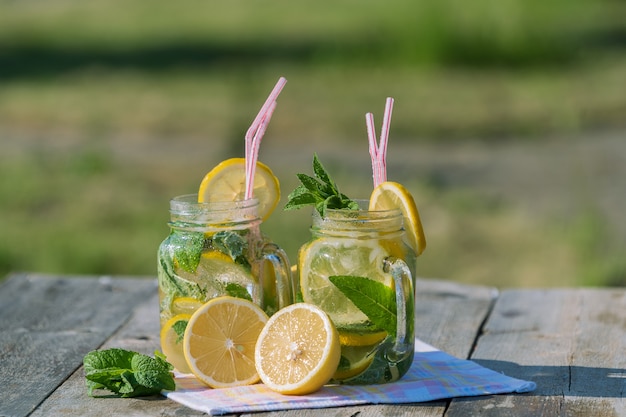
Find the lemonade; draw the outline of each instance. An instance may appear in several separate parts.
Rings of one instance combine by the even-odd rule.
[[[341,356],[338,368],[333,379],[337,383],[359,384],[382,383],[396,380],[406,373],[412,362],[414,346],[414,283],[416,252],[406,243],[402,213],[399,209],[379,211],[335,209],[327,209],[323,218],[317,211],[313,211],[312,240],[301,247],[299,254],[300,289],[304,301],[321,307],[330,317],[339,332]]]
[[[381,169],[375,170],[375,186],[369,200],[352,200],[341,192],[315,154],[313,160],[314,177],[301,173],[297,175],[301,184],[289,194],[285,210],[292,210],[314,205],[311,230],[312,238],[300,248],[298,255],[299,290],[304,301],[319,307],[328,314],[338,331],[341,350],[340,362],[333,378],[333,383],[368,384],[391,382],[399,379],[410,369],[414,354],[414,302],[416,258],[425,250],[426,242],[417,207],[411,194],[401,184],[384,180]]]
[[[205,303],[217,297],[226,295],[252,301],[270,315],[280,308],[292,303],[294,299],[289,263],[284,252],[261,233],[257,199],[228,202],[208,202],[198,203],[198,196],[194,194],[174,198],[170,203],[170,234],[161,244],[158,251],[158,275],[160,302],[160,320],[162,328],[162,343],[169,343],[162,348],[170,353],[167,357],[181,373],[187,370],[182,353],[182,337],[186,324],[185,320],[171,322],[173,317],[188,317]],[[172,330],[178,334],[178,338],[171,336]]]
[[[177,370],[186,373],[192,372],[209,386],[238,385],[253,382],[256,376],[249,373],[255,366],[243,366],[248,370],[234,375],[214,370],[214,361],[207,361],[203,353],[206,348],[206,326],[187,331],[195,324],[211,321],[214,329],[248,326],[244,311],[258,310],[266,317],[295,301],[295,290],[286,253],[260,232],[260,224],[272,214],[280,199],[279,181],[268,166],[258,161],[260,143],[276,106],[276,100],[287,80],[281,76],[245,134],[245,158],[227,158],[209,171],[201,181],[197,194],[179,196],[170,201],[170,235],[159,245],[157,270],[160,302],[161,347]],[[240,339],[241,331],[234,335],[221,334],[222,340],[231,343]],[[231,346],[222,346],[224,352],[236,353]],[[254,344],[249,333],[245,345]],[[225,362],[213,357],[221,365],[227,366]],[[242,310],[230,309],[237,304]],[[195,335],[190,343],[189,334]],[[229,311],[234,315],[219,313]],[[250,356],[243,355],[244,361]],[[240,319],[241,323],[232,323]]]

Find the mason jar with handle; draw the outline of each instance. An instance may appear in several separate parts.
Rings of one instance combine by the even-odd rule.
[[[298,258],[298,271],[300,275],[300,290],[304,301],[317,305],[327,312],[339,331],[342,354],[339,366],[332,380],[337,383],[354,384],[372,384],[396,381],[409,370],[414,354],[414,287],[416,254],[406,242],[402,214],[399,209],[380,211],[368,211],[366,201],[358,201],[362,208],[358,210],[340,209],[327,209],[323,217],[313,209],[311,233],[313,238],[300,248]]]
[[[247,299],[257,304],[269,315],[281,308],[294,303],[295,293],[288,259],[284,251],[260,231],[261,220],[258,214],[258,201],[254,199],[229,202],[198,203],[196,194],[175,197],[170,202],[170,233],[159,246],[157,271],[159,288],[161,336],[161,346],[169,361],[181,372],[188,372],[182,351],[182,334],[187,321],[196,309],[211,299],[226,295]]]

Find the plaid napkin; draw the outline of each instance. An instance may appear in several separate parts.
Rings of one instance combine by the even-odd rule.
[[[266,411],[313,408],[323,408],[365,404],[400,404],[424,402],[457,397],[509,393],[523,393],[533,391],[536,387],[536,383],[509,377],[481,366],[472,361],[459,359],[452,356],[416,339],[416,354],[409,372],[398,381],[386,384],[361,386],[337,385],[328,385],[315,393],[304,396],[285,396],[272,391],[261,384],[225,389],[210,389],[203,385],[190,375],[176,374],[176,391],[164,391],[163,395],[190,408],[213,415]]]

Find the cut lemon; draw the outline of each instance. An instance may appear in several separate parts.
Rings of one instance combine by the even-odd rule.
[[[172,314],[185,314],[189,315],[193,314],[196,310],[204,304],[203,302],[191,297],[179,297],[172,300],[171,310]]]
[[[405,187],[398,183],[388,181],[380,184],[374,189],[370,197],[369,210],[373,211],[378,210],[387,210],[397,208],[401,209],[404,219],[404,226],[411,245],[416,254],[419,255],[423,252],[426,246],[426,241],[418,210],[414,200],[411,194]]]
[[[337,369],[341,353],[338,333],[328,315],[318,307],[304,303],[297,303],[281,309],[268,320],[259,337],[255,351],[256,368],[261,379],[269,388],[280,393],[291,395],[303,395],[317,391],[331,379]]]
[[[373,345],[377,344],[387,337],[387,332],[383,330],[367,331],[360,332],[358,331],[344,331],[340,330],[339,333],[340,342],[342,346],[364,346]]]
[[[181,373],[192,373],[186,361],[183,350],[183,336],[185,328],[191,316],[190,314],[178,314],[167,321],[162,327],[160,335],[161,349],[167,360],[170,363]]]
[[[226,202],[243,200],[245,196],[245,158],[232,158],[223,161],[206,174],[201,183],[198,194],[198,202]],[[259,216],[262,220],[266,220],[280,202],[280,189],[279,182],[269,167],[261,162],[257,162],[253,188],[253,197],[259,200]]]
[[[374,359],[373,349],[370,347],[351,349],[350,351],[342,352],[340,363],[332,379],[339,381],[344,381],[354,377],[364,372],[372,363]]]
[[[351,326],[348,328],[338,329],[340,342],[342,347],[342,354],[339,366],[332,380],[343,381],[355,377],[365,371],[372,363],[378,346],[387,336],[387,332],[376,328],[372,326],[361,326],[357,327]]]
[[[220,388],[247,385],[258,382],[259,378],[254,363],[256,341],[268,318],[261,308],[249,301],[228,296],[223,296],[211,300],[205,304],[192,315],[187,325],[183,343],[184,355],[191,371],[200,381],[213,388]]]

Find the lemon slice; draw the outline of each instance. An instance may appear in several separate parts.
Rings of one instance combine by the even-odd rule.
[[[398,183],[388,181],[380,184],[374,189],[370,197],[369,210],[373,211],[378,210],[387,210],[397,208],[401,209],[404,219],[404,224],[411,246],[417,255],[420,255],[424,250],[426,246],[426,241],[418,210],[414,200],[411,194],[405,187]]]
[[[370,346],[351,350],[347,352],[342,352],[340,363],[332,379],[339,381],[344,381],[354,377],[364,372],[373,362],[375,356]]]
[[[256,368],[261,379],[269,388],[280,393],[290,395],[303,395],[317,391],[330,380],[337,369],[341,353],[338,334],[328,315],[321,309],[311,304],[297,303],[281,309],[268,320],[259,337],[255,351]]]
[[[172,314],[185,314],[189,315],[193,314],[196,310],[204,304],[203,302],[191,297],[176,297],[172,302],[171,306],[171,310]]]
[[[364,346],[368,346],[377,344],[383,340],[387,337],[387,332],[383,330],[378,330],[377,329],[370,331],[351,331],[339,330],[339,334],[340,342],[342,346],[353,346],[357,347]]]
[[[245,196],[245,158],[232,158],[223,161],[206,174],[201,183],[198,194],[198,202],[226,202],[243,200]],[[253,188],[253,197],[259,200],[259,216],[262,220],[266,220],[280,202],[280,187],[279,182],[269,167],[261,162],[257,162]]]
[[[391,276],[383,271],[384,259],[390,255],[377,241],[340,238],[325,238],[315,239],[307,245],[302,247],[299,252],[299,272],[301,293],[304,301],[316,305],[328,313],[336,326],[341,329],[347,326],[363,325],[369,321],[367,316],[330,281],[328,277],[346,275],[367,277],[372,280],[391,286],[392,282]]]
[[[222,296],[210,300],[194,313],[189,320],[184,336],[183,345],[184,355],[191,371],[200,381],[213,388],[222,388],[253,384],[259,380],[254,361],[256,341],[268,318],[261,308],[249,301],[228,296]]]
[[[167,321],[162,327],[160,335],[161,349],[167,360],[169,362],[181,373],[192,373],[186,361],[183,350],[183,341],[182,332],[184,332],[185,326],[191,317],[191,314],[178,314]]]

